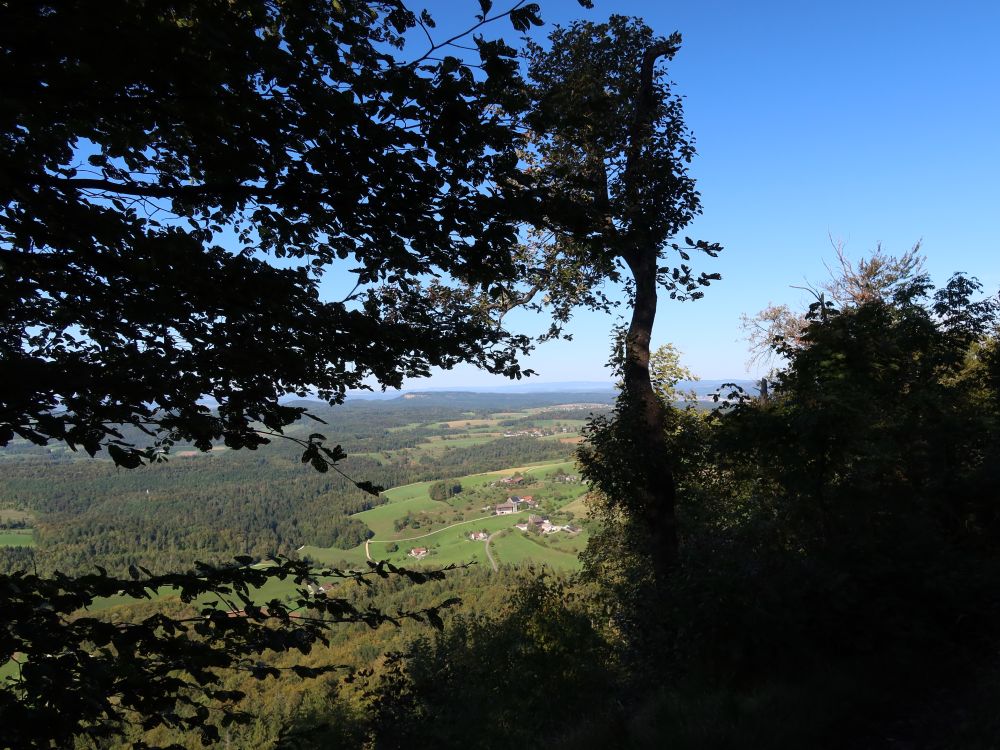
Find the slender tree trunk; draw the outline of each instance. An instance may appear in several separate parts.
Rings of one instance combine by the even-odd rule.
[[[630,327],[626,339],[623,377],[628,408],[634,412],[632,422],[642,433],[637,435],[636,473],[639,479],[637,490],[638,509],[647,527],[653,570],[658,583],[662,582],[677,563],[678,545],[675,479],[669,465],[665,434],[666,424],[665,406],[652,387],[649,369],[651,336],[656,313],[656,252],[640,252],[625,258],[635,279],[635,298]]]

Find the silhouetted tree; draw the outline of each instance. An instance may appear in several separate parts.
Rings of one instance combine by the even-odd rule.
[[[218,439],[231,448],[257,448],[302,416],[305,409],[280,403],[283,396],[313,392],[334,403],[370,378],[385,387],[464,361],[513,378],[523,374],[516,357],[530,348],[530,338],[510,332],[481,301],[521,274],[513,249],[531,200],[523,200],[517,119],[529,102],[511,46],[482,32],[504,17],[521,33],[540,23],[537,4],[522,1],[492,15],[488,0],[469,31],[434,42],[434,20],[396,0],[207,0],[110,0],[104,3],[30,1],[0,4],[0,61],[6,78],[0,124],[0,446],[20,437],[41,445],[54,441],[95,454],[104,447],[116,464],[130,469],[159,457],[178,439],[208,451]],[[235,698],[213,692],[217,669],[241,665],[263,678],[276,672],[250,658],[269,651],[308,650],[330,622],[359,621],[377,625],[387,617],[302,589],[293,605],[271,600],[264,610],[247,595],[270,576],[293,576],[305,584],[315,572],[290,560],[261,571],[242,558],[237,566],[158,577],[134,569],[134,582],[101,575],[47,579],[23,573],[0,577],[0,662],[21,653],[18,677],[0,693],[0,715],[12,746],[68,746],[76,736],[108,736],[132,713],[217,740],[216,726],[198,697]],[[208,592],[219,598],[186,621],[158,614],[138,624],[114,624],[72,615],[104,595],[148,596],[161,586],[179,587],[186,602]],[[301,440],[302,459],[323,472],[345,455],[317,432]],[[332,299],[320,292],[323,280],[342,290]],[[418,616],[440,624],[434,608]]]
[[[687,168],[695,153],[692,135],[684,124],[681,100],[673,91],[664,66],[680,49],[680,34],[659,38],[640,20],[615,15],[603,24],[580,22],[553,31],[548,48],[530,43],[528,72],[535,102],[530,117],[537,156],[535,171],[540,183],[557,198],[551,202],[550,234],[537,243],[537,254],[574,284],[622,280],[624,270],[632,311],[621,354],[622,398],[618,412],[622,429],[630,430],[632,476],[628,484],[606,494],[610,501],[624,504],[645,523],[653,567],[659,579],[665,577],[676,561],[678,540],[675,510],[676,489],[664,440],[665,408],[650,379],[650,348],[659,288],[675,299],[697,299],[716,274],[696,274],[688,264],[690,252],[703,252],[714,258],[721,246],[687,238],[680,244],[674,239],[701,210],[700,198]],[[582,298],[595,307],[607,302],[557,288],[557,308]],[[676,266],[667,259],[673,252],[681,259]]]
[[[19,436],[40,444],[54,440],[95,453],[103,446],[120,466],[136,466],[182,438],[205,450],[220,439],[233,448],[255,448],[301,415],[303,409],[278,403],[286,395],[314,392],[332,402],[371,379],[384,387],[465,361],[513,378],[523,374],[516,360],[531,342],[501,325],[477,296],[519,276],[514,257],[522,188],[516,120],[528,102],[512,47],[481,32],[505,16],[519,32],[540,23],[537,4],[521,2],[492,15],[488,1],[471,29],[450,40],[432,41],[433,18],[410,10],[399,0],[324,0],[293,4],[261,0],[195,2],[116,0],[100,4],[36,1],[5,4],[0,10],[0,56],[7,81],[0,123],[0,249],[3,257],[0,378],[6,383],[0,406],[0,446]],[[340,454],[320,451],[318,435],[303,443],[305,459],[321,470]],[[143,448],[117,429],[123,423],[143,430],[152,446]],[[475,47],[453,55],[460,39]]]

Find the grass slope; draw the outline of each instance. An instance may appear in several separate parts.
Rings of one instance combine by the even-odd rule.
[[[0,546],[34,546],[35,542],[33,536],[33,531],[28,528],[23,530],[12,530],[0,531]]]
[[[494,539],[493,544],[493,554],[499,564],[521,565],[532,563],[548,565],[554,568],[576,570],[580,569],[581,565],[576,555],[547,547],[533,540],[529,535],[517,530],[512,530],[502,536]]]
[[[416,566],[424,564],[436,566],[471,563],[488,565],[484,543],[470,541],[467,536],[473,531],[485,530],[491,533],[511,528],[515,523],[528,515],[527,509],[513,516],[485,516],[427,533],[412,530],[399,539],[393,522],[409,513],[441,511],[443,503],[429,499],[428,489],[435,482],[425,481],[393,488],[383,493],[388,503],[354,515],[371,529],[374,535],[369,542],[369,552],[373,560],[386,560],[396,565]],[[513,530],[493,541],[494,556],[501,562],[512,564],[539,563],[562,569],[579,569],[579,562],[576,556],[586,542],[585,533],[572,538],[561,537],[552,540],[559,550],[536,542]],[[576,467],[573,459],[539,462],[506,469],[456,478],[468,490],[485,486],[518,473],[543,477],[559,470],[574,474]],[[361,567],[366,563],[365,548],[363,544],[348,550],[306,546],[298,551],[322,564],[344,564]],[[427,557],[417,560],[409,556],[409,549],[425,547],[430,551]],[[572,507],[577,516],[583,516],[583,509],[578,500],[572,500],[565,508]],[[388,551],[393,543],[399,548],[394,551]]]

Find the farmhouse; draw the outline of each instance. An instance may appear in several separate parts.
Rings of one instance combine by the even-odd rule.
[[[527,520],[515,525],[515,527],[523,531],[536,530],[541,530],[544,523],[548,523],[547,520],[539,516],[533,514],[528,516]]]
[[[469,534],[469,539],[473,541],[480,541],[488,539],[488,533],[484,531],[474,531]]]
[[[506,515],[516,513],[519,505],[511,500],[506,501],[506,502],[499,504],[495,507],[495,515]]]
[[[417,559],[421,559],[427,556],[429,550],[425,547],[418,547],[416,548],[412,548],[409,552],[409,556]]]
[[[552,524],[549,519],[537,515],[531,514],[526,521],[515,524],[515,528],[524,531],[535,531],[539,533],[548,534],[564,531],[576,530],[569,526]]]

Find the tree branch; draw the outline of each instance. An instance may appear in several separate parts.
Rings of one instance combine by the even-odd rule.
[[[198,185],[184,185],[172,187],[149,183],[122,183],[93,178],[65,179],[46,176],[35,179],[36,183],[50,186],[63,191],[76,191],[95,190],[105,192],[151,198],[194,198],[218,195],[257,198],[273,196],[275,191],[264,187],[229,183],[218,183]]]

